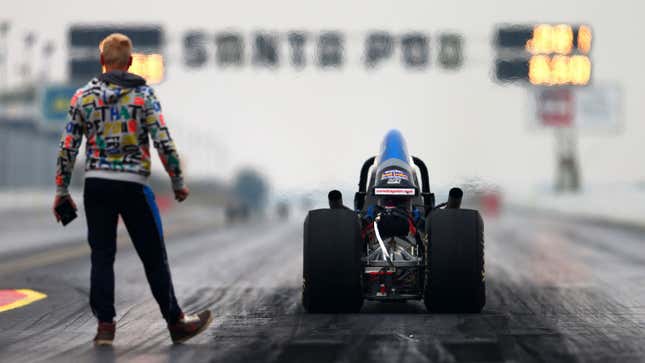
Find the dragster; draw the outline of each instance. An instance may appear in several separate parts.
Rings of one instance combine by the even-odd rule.
[[[309,211],[304,223],[303,242],[303,279],[302,304],[308,313],[348,313],[360,311],[365,300],[390,302],[395,301],[422,300],[430,313],[479,313],[485,304],[484,228],[482,218],[477,210],[461,208],[462,189],[451,188],[447,202],[435,205],[435,195],[431,191],[427,165],[418,157],[410,156],[404,138],[398,130],[392,130],[385,136],[378,155],[367,159],[362,165],[357,191],[354,198],[354,208],[323,208]]]

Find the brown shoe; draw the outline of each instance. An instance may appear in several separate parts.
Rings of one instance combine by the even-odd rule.
[[[114,340],[116,324],[114,322],[110,323],[104,322],[99,322],[98,324],[97,333],[94,339],[94,345],[101,346],[112,345],[113,340]]]
[[[205,310],[195,315],[186,315],[182,314],[178,322],[168,326],[168,327],[173,343],[182,343],[201,333],[209,326],[212,321],[212,315],[209,310]]]

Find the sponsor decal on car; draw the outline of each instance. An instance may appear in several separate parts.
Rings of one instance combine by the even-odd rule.
[[[396,169],[389,169],[391,170],[387,170],[382,173],[381,180],[397,178],[398,179],[408,180],[409,179],[408,175],[404,172],[400,170]]]
[[[416,192],[414,188],[375,188],[375,195],[397,195],[414,196]]]
[[[386,184],[401,184],[402,180],[408,181],[409,179],[407,173],[397,169],[391,169],[383,172],[380,179],[386,181]]]

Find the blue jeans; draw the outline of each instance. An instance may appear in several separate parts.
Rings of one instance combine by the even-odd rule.
[[[173,286],[163,236],[161,220],[152,190],[147,186],[137,183],[96,178],[86,178],[84,190],[84,202],[88,231],[88,239],[91,250],[91,276],[90,305],[95,316],[101,322],[112,322],[116,314],[114,306],[114,263],[116,251],[116,240],[118,217],[121,215],[136,250],[143,263],[148,282],[165,320],[170,324],[176,323],[182,312],[178,305]]]

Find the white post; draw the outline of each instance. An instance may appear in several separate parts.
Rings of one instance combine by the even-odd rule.
[[[556,145],[556,175],[555,190],[561,192],[574,192],[579,190],[580,186],[580,177],[579,164],[577,156],[577,134],[574,126],[566,127],[555,127]]]

